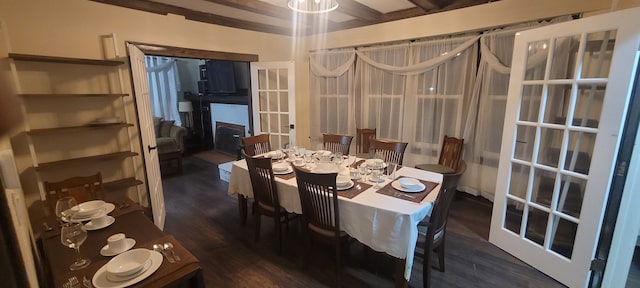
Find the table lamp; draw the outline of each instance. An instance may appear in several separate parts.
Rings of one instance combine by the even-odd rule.
[[[192,127],[191,114],[193,110],[192,102],[188,101],[181,101],[179,102],[178,103],[178,111],[183,118],[184,120],[183,122],[185,127],[189,129]]]

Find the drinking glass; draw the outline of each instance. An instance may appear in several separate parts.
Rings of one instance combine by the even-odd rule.
[[[73,271],[74,270],[78,270],[86,267],[92,262],[88,259],[82,259],[80,252],[80,247],[87,238],[87,233],[82,223],[69,223],[63,226],[61,230],[61,242],[63,245],[76,250],[77,254],[77,259],[74,263],[70,265],[69,269]]]
[[[343,158],[343,154],[340,152],[336,152],[334,155],[333,161],[336,166],[340,167],[344,160]]]
[[[60,221],[70,222],[73,217],[78,213],[79,209],[76,202],[75,198],[71,197],[63,197],[58,199],[56,203],[56,207],[55,211],[56,215]]]
[[[314,160],[314,156],[311,154],[304,154],[304,160],[306,164],[305,168],[309,169],[311,168],[310,165],[313,161]]]
[[[387,177],[390,179],[394,179],[395,177],[395,173],[397,168],[397,164],[392,162],[387,162],[387,169],[386,167]]]
[[[360,175],[360,178],[366,180],[367,175],[371,173],[371,171],[367,166],[365,162],[358,167],[358,171]]]
[[[372,181],[376,182],[374,183],[376,184],[372,187],[375,189],[381,188],[380,187],[379,183],[382,182],[382,176],[381,178],[382,170],[380,169],[372,169],[371,176]]]

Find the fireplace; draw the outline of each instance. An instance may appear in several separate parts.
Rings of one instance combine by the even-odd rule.
[[[235,156],[238,155],[241,144],[241,139],[245,137],[245,126],[226,122],[216,121],[215,144],[215,151],[221,152]]]

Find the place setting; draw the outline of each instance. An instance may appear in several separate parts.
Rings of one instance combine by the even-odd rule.
[[[147,278],[159,269],[163,261],[163,255],[159,252],[143,248],[135,249],[120,253],[100,268],[94,275],[92,279],[92,284],[97,288],[102,288],[125,287],[135,284]],[[109,241],[110,245],[126,240],[118,238],[117,242]]]
[[[396,198],[405,200],[416,203],[420,203],[438,184],[438,183],[416,179],[409,177],[401,177],[392,181],[375,192]]]
[[[352,177],[343,175],[338,175],[336,179],[336,190],[338,191],[338,195],[346,198],[351,199],[355,197],[366,190],[373,186],[372,185],[352,179]]]

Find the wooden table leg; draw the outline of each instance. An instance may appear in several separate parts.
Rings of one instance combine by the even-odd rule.
[[[395,287],[398,288],[404,288],[408,287],[408,285],[407,281],[404,276],[406,267],[406,259],[402,259],[396,258],[395,261],[395,270],[394,274],[395,280]]]
[[[247,198],[243,195],[239,194],[237,195],[238,199],[239,211],[240,214],[241,224],[243,227],[246,226],[247,218]]]

